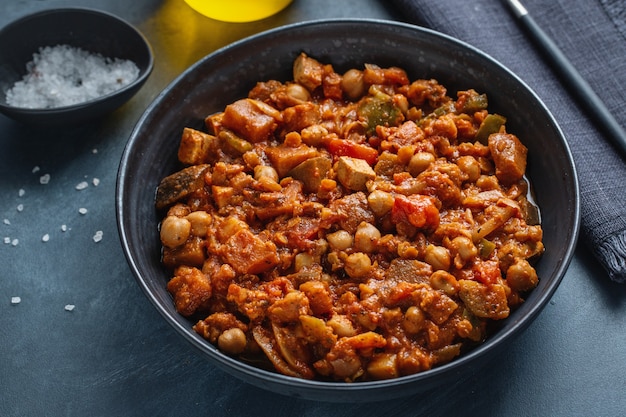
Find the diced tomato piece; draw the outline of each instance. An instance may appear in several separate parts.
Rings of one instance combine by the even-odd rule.
[[[474,265],[472,269],[474,279],[477,281],[487,285],[496,284],[501,277],[501,272],[497,261],[485,261],[483,262],[479,262]]]
[[[378,151],[366,144],[360,144],[349,140],[333,139],[328,142],[327,147],[328,151],[335,156],[346,156],[365,160],[369,165],[373,165],[376,163],[378,156]]]
[[[394,223],[406,222],[418,228],[432,230],[436,229],[439,224],[439,211],[431,198],[427,196],[417,194],[408,196],[400,195],[396,196],[392,207],[391,218]]]
[[[297,223],[291,222],[289,224],[289,228],[283,232],[289,240],[289,246],[299,250],[305,250],[312,247],[315,239],[317,239],[321,221],[320,219],[314,219],[305,217],[301,217]]]

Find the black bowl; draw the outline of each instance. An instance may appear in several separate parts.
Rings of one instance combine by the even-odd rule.
[[[579,230],[579,194],[576,174],[571,155],[560,128],[539,98],[517,77],[497,62],[471,46],[436,32],[404,24],[373,20],[330,20],[296,24],[269,31],[233,44],[206,57],[187,70],[162,92],[148,108],[133,131],[123,155],[119,169],[116,200],[119,232],[125,254],[139,285],[167,322],[218,366],[243,380],[279,393],[310,399],[330,401],[374,401],[417,393],[446,382],[453,382],[462,374],[474,372],[489,361],[532,322],[548,302],[561,281],[573,254]],[[541,281],[521,307],[512,314],[486,342],[470,352],[443,366],[417,374],[384,381],[352,383],[310,381],[298,379],[255,368],[223,354],[193,331],[190,322],[176,312],[165,286],[169,276],[160,263],[160,244],[157,228],[159,221],[154,205],[155,188],[163,177],[179,169],[177,150],[182,130],[185,126],[202,129],[205,115],[222,110],[225,105],[243,96],[261,79],[291,80],[292,61],[302,51],[332,66],[339,72],[368,63],[405,68],[411,78],[436,78],[452,91],[471,88],[489,95],[490,111],[508,115],[507,128],[518,135],[529,148],[528,175],[533,182],[536,200],[542,210],[546,251],[536,268]]]
[[[118,108],[132,97],[143,85],[152,71],[154,62],[151,47],[142,34],[126,21],[106,12],[84,8],[62,8],[41,11],[21,18],[4,27],[0,32],[0,111],[7,116],[23,123],[43,125],[60,125],[81,123],[106,114]],[[135,81],[112,93],[85,102],[63,107],[40,109],[17,108],[6,103],[6,92],[26,74],[26,63],[33,60],[33,54],[38,52],[40,47],[60,45],[58,44],[81,48],[91,53],[98,53],[105,57],[132,60],[141,71]]]

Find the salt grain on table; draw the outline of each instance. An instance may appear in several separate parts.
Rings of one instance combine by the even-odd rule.
[[[79,208],[79,213],[83,215],[87,213],[89,211],[85,208]]]
[[[46,234],[42,236],[42,241],[44,242],[48,242],[50,238],[49,234]]]
[[[75,306],[76,305],[68,304],[63,308],[67,311],[71,311],[70,312],[74,310]]]
[[[101,241],[103,237],[103,232],[99,230],[99,231],[96,232],[93,237],[93,241],[97,243]]]
[[[44,185],[49,183],[50,179],[50,174],[44,174],[44,175],[40,177],[40,184],[42,184]]]
[[[36,172],[40,171],[40,167],[38,166],[34,166],[32,170],[32,173],[36,173]]]
[[[11,238],[9,237],[5,237],[3,241],[4,241],[5,244],[10,244],[11,242]]]
[[[83,181],[79,183],[75,186],[76,190],[83,190],[87,188],[88,188],[88,183],[85,181]]]
[[[11,224],[10,220],[5,218],[3,221],[3,222],[5,225],[9,225]]]
[[[21,302],[21,298],[17,296],[15,296],[11,298],[11,303],[12,305],[16,305],[20,303]]]
[[[16,208],[18,212],[22,212],[24,208],[24,205],[22,204],[18,204]]]
[[[17,246],[19,243],[19,239],[15,238],[11,241],[12,246]]]
[[[25,195],[25,190],[23,189],[19,189],[18,194],[19,197],[21,197]]]
[[[98,186],[100,182],[101,181],[97,178],[93,178],[92,182],[94,186]]]

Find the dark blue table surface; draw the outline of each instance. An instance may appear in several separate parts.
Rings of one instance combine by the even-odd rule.
[[[0,117],[0,416],[241,416],[466,416],[621,416],[626,410],[626,287],[611,283],[585,247],[580,244],[564,280],[543,313],[509,348],[478,373],[422,395],[368,404],[334,404],[294,399],[243,383],[213,366],[164,322],[136,284],[122,252],[116,227],[114,199],[117,168],[128,136],[143,111],[162,89],[188,66],[217,48],[260,31],[297,21],[336,17],[358,17],[402,20],[402,15],[380,0],[296,0],[282,13],[261,21],[243,24],[222,23],[198,15],[181,0],[7,0],[0,5],[0,27],[29,12],[60,6],[87,6],[109,11],[130,21],[145,34],[155,51],[155,70],[143,89],[121,109],[89,126],[40,130]],[[81,192],[74,187],[85,180],[90,186]],[[49,184],[41,185],[40,176],[50,174]],[[104,238],[96,243],[92,237],[101,230]],[[11,297],[21,297],[20,304],[12,304]],[[18,244],[4,243],[6,237]]]

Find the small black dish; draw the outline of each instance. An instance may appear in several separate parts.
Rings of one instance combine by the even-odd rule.
[[[153,68],[154,60],[151,47],[143,35],[129,23],[107,12],[84,8],[62,8],[41,11],[21,18],[4,27],[0,32],[0,112],[13,119],[26,124],[39,125],[61,125],[78,124],[106,114],[118,108],[132,97],[146,81]],[[139,75],[133,82],[112,93],[82,103],[56,108],[34,109],[12,107],[6,101],[6,92],[26,74],[26,63],[33,60],[33,54],[38,52],[42,46],[68,45],[110,58],[116,58],[133,61],[139,69]]]

